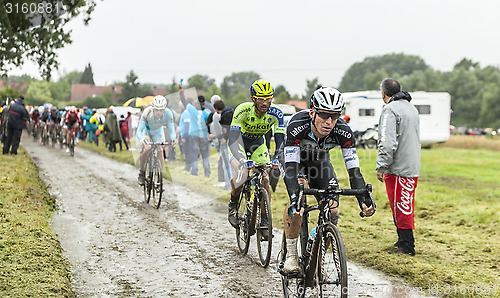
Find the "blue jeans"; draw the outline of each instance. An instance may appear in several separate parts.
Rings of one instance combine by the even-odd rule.
[[[192,166],[190,159],[191,161],[191,154],[190,150],[191,144],[190,146],[191,138],[187,137],[186,139],[185,137],[185,142],[183,146],[181,147],[185,156],[185,165],[184,170],[188,172],[192,171],[191,170],[191,166]]]
[[[190,154],[189,162],[189,166],[188,166],[191,170],[191,175],[198,175],[198,152],[202,153],[201,154],[204,171],[205,177],[209,177],[211,173],[210,168],[209,160],[209,156],[208,139],[196,137],[187,137],[190,139],[189,144],[188,151]]]

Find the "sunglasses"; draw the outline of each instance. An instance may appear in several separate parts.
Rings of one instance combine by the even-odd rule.
[[[337,120],[340,116],[340,114],[338,113],[331,113],[325,112],[315,111],[318,116],[322,119],[327,120],[329,118],[331,118],[333,120]]]
[[[256,96],[252,97],[257,100],[266,102],[267,101],[272,100],[273,97],[254,97]]]

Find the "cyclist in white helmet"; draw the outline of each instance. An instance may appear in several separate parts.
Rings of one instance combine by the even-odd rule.
[[[171,145],[174,148],[177,142],[173,119],[173,113],[167,106],[167,101],[165,97],[160,95],[158,95],[153,98],[152,105],[146,108],[141,115],[139,123],[136,132],[136,136],[141,145],[140,155],[139,157],[140,163],[138,181],[140,185],[144,185],[144,168],[151,147],[147,142],[165,142],[165,136],[163,127],[167,126],[170,135]],[[158,155],[158,156],[163,157],[163,146],[162,146]],[[164,158],[159,158],[163,168],[164,162]]]
[[[340,146],[350,180],[351,188],[365,188],[365,183],[359,168],[359,160],[356,152],[353,133],[345,121],[339,117],[344,107],[342,94],[336,89],[328,87],[321,87],[314,92],[310,99],[310,109],[298,112],[290,120],[286,129],[284,142],[279,155],[280,167],[282,174],[290,199],[284,211],[284,230],[286,237],[287,254],[284,269],[285,273],[299,272],[300,268],[297,258],[297,243],[304,210],[297,195],[299,186],[298,175],[305,174],[309,187],[325,189],[332,185],[338,185],[336,175],[330,159],[329,151],[335,147]],[[370,197],[357,196],[358,202],[364,216],[371,216],[374,210]],[[330,200],[331,221],[336,225],[338,218],[338,196],[332,196]],[[317,196],[318,201],[322,198]]]

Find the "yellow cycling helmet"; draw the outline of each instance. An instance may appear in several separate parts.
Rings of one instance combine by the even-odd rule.
[[[251,85],[250,90],[250,92],[251,96],[257,99],[262,99],[266,100],[272,98],[273,96],[274,90],[270,83],[271,82],[269,82],[265,80],[257,80]]]

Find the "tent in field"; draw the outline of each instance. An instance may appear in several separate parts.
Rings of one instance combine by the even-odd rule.
[[[142,107],[151,104],[152,100],[153,100],[154,96],[147,96],[143,98],[140,97],[132,98],[126,101],[123,105],[125,107]]]

